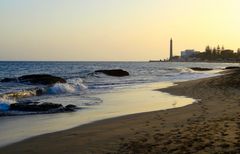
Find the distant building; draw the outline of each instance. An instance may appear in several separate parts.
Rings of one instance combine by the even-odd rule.
[[[226,50],[221,51],[221,55],[222,53],[224,56],[227,55],[225,56],[229,55],[233,55],[234,51],[229,49],[224,49]]]
[[[179,56],[173,56],[171,60],[171,61],[176,62],[180,62],[181,61],[181,57]]]
[[[196,51],[193,49],[188,49],[184,51],[181,51],[181,57],[182,59],[186,59],[190,58],[195,55],[200,53],[200,51]]]

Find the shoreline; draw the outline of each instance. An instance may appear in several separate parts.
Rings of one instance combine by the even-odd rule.
[[[182,153],[186,152],[191,153],[239,152],[240,138],[240,105],[237,101],[240,99],[239,90],[237,86],[240,82],[239,70],[225,75],[189,81],[179,83],[175,86],[159,90],[171,94],[185,96],[202,100],[198,102],[184,107],[172,109],[130,115],[98,121],[68,130],[43,135],[35,137],[1,148],[0,153],[89,153]]]
[[[8,117],[4,117],[9,120],[1,119],[0,122],[2,123],[2,127],[0,129],[0,148],[11,144],[20,142],[29,138],[45,134],[57,132],[66,130],[77,127],[82,125],[105,119],[111,118],[138,113],[148,112],[153,111],[160,110],[164,110],[170,108],[174,108],[190,104],[194,101],[189,98],[174,96],[156,91],[153,90],[161,87],[163,88],[171,86],[173,82],[158,82],[154,83],[148,83],[134,86],[122,89],[117,89],[109,93],[105,93],[92,95],[90,97],[94,98],[98,98],[100,100],[104,100],[104,103],[93,106],[88,109],[81,110],[77,112],[71,113],[67,113],[51,114],[26,116]],[[57,102],[57,100],[50,100],[50,102]],[[174,102],[178,102],[174,106],[172,105]],[[165,99],[169,101],[168,103],[165,103]]]

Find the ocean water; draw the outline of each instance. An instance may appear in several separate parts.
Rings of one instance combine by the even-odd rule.
[[[137,62],[0,62],[0,79],[18,77],[23,75],[36,74],[49,74],[61,77],[67,80],[68,84],[63,85],[57,84],[52,87],[52,94],[57,94],[76,93],[78,94],[87,89],[89,93],[90,92],[109,90],[120,87],[145,83],[149,83],[163,81],[186,80],[194,78],[199,78],[207,76],[210,72],[210,74],[227,66],[239,65],[238,64],[222,63],[159,63]],[[118,68],[126,70],[130,73],[130,77],[119,78],[102,75],[93,76],[89,75],[96,70],[101,69],[118,69]],[[0,94],[22,90],[37,87],[30,84],[10,83],[0,83]],[[189,69],[191,67],[202,67],[213,68],[215,71],[205,72],[196,72]],[[54,96],[48,96],[51,97],[56,97]]]
[[[35,114],[24,112],[14,112],[14,116],[8,116],[0,117],[0,146],[15,142],[30,137],[41,134],[67,129],[86,123],[107,118],[136,113],[167,109],[184,106],[192,103],[194,100],[189,98],[173,96],[153,90],[158,88],[170,86],[176,81],[188,80],[217,75],[217,73],[227,66],[236,66],[239,64],[221,63],[172,63],[164,62],[160,63],[138,62],[0,62],[0,79],[18,77],[23,75],[36,74],[48,74],[61,77],[67,80],[67,83],[63,84],[58,83],[48,88],[48,93],[41,96],[34,96],[23,98],[8,98],[4,97],[8,93],[22,92],[37,88],[45,88],[44,86],[13,82],[5,83],[0,83],[0,112],[4,112],[8,110],[8,105],[12,103],[16,103],[21,100],[29,100],[33,101],[59,103],[64,105],[73,104],[82,108],[78,111],[69,113],[41,114]],[[113,77],[102,74],[92,75],[94,71],[101,69],[122,69],[128,71],[131,75],[126,77]],[[190,67],[198,67],[213,68],[213,71],[203,71],[199,72],[191,70]]]

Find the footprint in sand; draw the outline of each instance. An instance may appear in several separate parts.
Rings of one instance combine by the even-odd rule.
[[[140,134],[140,132],[135,132],[135,136],[136,135]]]
[[[139,139],[141,140],[139,141],[143,142],[143,143],[148,141],[148,139],[143,137]]]
[[[227,148],[231,147],[230,146],[229,144],[225,143],[224,144],[220,144],[219,146],[224,149]]]
[[[126,138],[123,137],[119,138],[119,140],[124,141],[125,139]]]

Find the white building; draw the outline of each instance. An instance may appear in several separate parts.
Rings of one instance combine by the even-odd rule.
[[[197,51],[193,50],[195,49],[188,49],[184,51],[181,51],[181,58],[184,58],[185,59],[197,54],[201,52]]]

